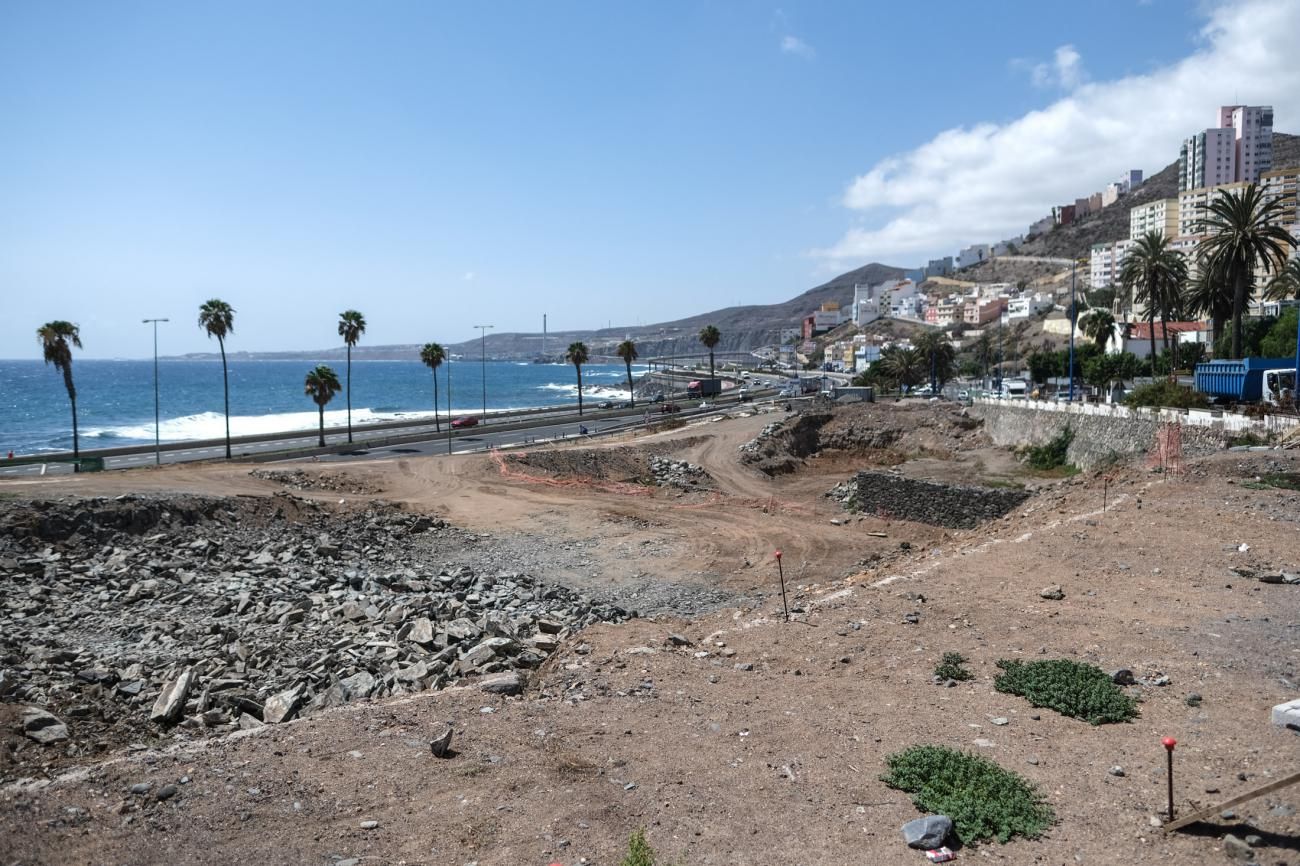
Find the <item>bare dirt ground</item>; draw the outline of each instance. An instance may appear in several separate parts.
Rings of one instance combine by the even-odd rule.
[[[488,455],[330,465],[328,472],[352,476],[361,494],[302,486],[298,494],[338,503],[380,496],[467,528],[544,547],[584,543],[584,562],[547,578],[614,588],[626,581],[681,582],[726,590],[736,603],[688,617],[667,615],[586,629],[568,641],[517,699],[486,695],[471,686],[345,707],[224,738],[116,753],[76,770],[52,761],[51,777],[6,787],[0,800],[0,863],[616,864],[639,826],[664,858],[685,864],[924,863],[922,854],[905,848],[897,827],[919,814],[906,795],[881,784],[885,756],[918,742],[978,751],[1037,784],[1059,818],[1045,840],[966,847],[958,858],[1003,863],[1223,863],[1222,831],[1259,835],[1258,862],[1300,864],[1300,787],[1259,798],[1199,832],[1167,836],[1152,824],[1166,798],[1162,736],[1176,736],[1178,808],[1214,803],[1300,769],[1300,738],[1268,724],[1268,709],[1300,691],[1300,587],[1244,579],[1229,569],[1294,570],[1300,565],[1300,493],[1254,484],[1256,475],[1300,469],[1296,452],[1217,454],[1169,480],[1134,466],[1111,476],[1050,482],[1020,477],[1040,489],[1020,510],[975,531],[848,517],[822,494],[864,463],[842,455],[812,458],[795,474],[770,478],[738,462],[738,448],[774,418],[759,414],[657,435],[695,441],[672,456],[706,468],[717,492],[626,491],[512,475]],[[1058,657],[1134,670],[1142,713],[1133,723],[1092,727],[992,689],[997,659]],[[205,465],[0,484],[0,496],[76,496],[157,491],[262,497],[285,488],[241,465]],[[1004,482],[1017,476],[1007,456],[989,451],[901,464],[904,471],[970,480],[984,470]],[[976,679],[950,689],[931,683],[932,668],[947,650],[966,654]],[[783,622],[772,551],[782,548],[795,621]],[[434,759],[427,742],[448,721],[456,729],[453,757]],[[179,790],[164,802],[127,792],[143,781]],[[1061,584],[1063,601],[1039,597],[1048,584]]]

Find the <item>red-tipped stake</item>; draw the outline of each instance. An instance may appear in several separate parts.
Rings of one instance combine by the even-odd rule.
[[[777,562],[782,595],[784,616],[786,622],[789,622],[789,614],[786,596],[786,591],[784,581],[782,563],[782,554],[780,550],[776,550],[775,557]]]
[[[1167,751],[1168,807],[1168,818],[1172,823],[1175,815],[1173,785],[1173,755],[1177,742],[1173,737],[1165,737],[1161,741]]]

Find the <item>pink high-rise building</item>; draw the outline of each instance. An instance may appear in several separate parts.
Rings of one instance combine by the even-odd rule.
[[[1220,185],[1233,182],[1236,177],[1236,149],[1233,128],[1209,128],[1186,139],[1180,151],[1179,164],[1179,190],[1184,191]]]
[[[1272,169],[1272,144],[1273,106],[1221,106],[1219,117],[1219,127],[1232,129],[1234,134],[1234,154],[1236,166],[1234,181],[1257,183],[1261,174]]]

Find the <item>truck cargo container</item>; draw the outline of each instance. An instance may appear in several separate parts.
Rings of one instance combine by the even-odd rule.
[[[1274,405],[1289,404],[1294,401],[1295,383],[1295,361],[1289,358],[1249,358],[1240,360],[1228,359],[1209,361],[1197,365],[1194,372],[1195,391],[1220,400],[1245,403],[1262,402]]]
[[[707,379],[703,380],[695,380],[688,383],[687,388],[687,394],[694,397],[701,396],[712,396],[720,394],[722,390],[722,381],[719,379]]]

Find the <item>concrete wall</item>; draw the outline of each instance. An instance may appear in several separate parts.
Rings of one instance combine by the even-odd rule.
[[[997,445],[1007,447],[1046,444],[1068,426],[1075,432],[1068,454],[1069,461],[1086,470],[1119,458],[1128,459],[1152,451],[1159,424],[1177,421],[1182,427],[1181,435],[1183,456],[1203,455],[1221,449],[1229,436],[1249,432],[1262,436],[1278,434],[1300,424],[1300,420],[1286,416],[1265,416],[1259,420],[1236,414],[1203,410],[1133,409],[1120,405],[1096,404],[1067,404],[977,399],[971,409],[971,414],[984,420],[986,431]]]

